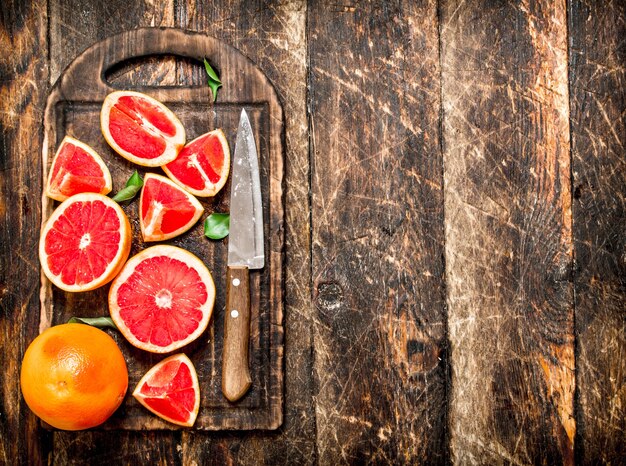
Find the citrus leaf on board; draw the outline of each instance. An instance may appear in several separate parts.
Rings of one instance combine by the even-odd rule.
[[[218,89],[222,86],[222,83],[216,72],[214,70],[209,63],[205,57],[204,59],[204,64],[206,72],[208,76],[208,85],[212,92],[213,98],[213,102],[215,102],[217,97],[217,93]]]
[[[204,225],[204,232],[205,236],[211,239],[217,240],[225,238],[229,233],[230,215],[227,213],[213,213],[206,218]]]
[[[110,317],[96,317],[92,318],[86,317],[73,317],[69,319],[67,323],[80,323],[92,326],[99,328],[103,328],[107,327],[112,328],[117,330],[117,327],[113,321]]]
[[[124,188],[117,193],[112,199],[117,202],[121,202],[133,199],[139,191],[143,185],[143,181],[137,171],[136,169],[135,171],[128,180]]]

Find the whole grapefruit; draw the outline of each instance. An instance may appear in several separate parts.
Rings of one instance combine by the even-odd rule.
[[[128,385],[128,371],[123,355],[114,340],[102,330],[83,324],[63,324],[48,328],[34,339],[27,349],[22,362],[20,382],[23,396],[30,409],[40,418],[55,428],[66,430],[80,430],[98,426],[107,420],[117,409],[124,399]]]

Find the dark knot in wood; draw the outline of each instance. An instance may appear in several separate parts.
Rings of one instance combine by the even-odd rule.
[[[343,289],[338,283],[334,282],[318,283],[316,302],[319,309],[324,312],[337,311],[342,307],[344,300]]]

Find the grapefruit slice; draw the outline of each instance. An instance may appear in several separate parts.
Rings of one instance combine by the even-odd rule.
[[[124,337],[135,347],[155,353],[169,353],[197,339],[204,331],[209,323],[215,300],[215,287],[211,274],[202,261],[190,252],[174,246],[166,245],[157,245],[146,249],[129,259],[118,276],[114,279],[109,292],[109,310],[113,320]]]
[[[217,129],[198,137],[186,145],[175,160],[162,167],[168,176],[187,191],[199,197],[211,197],[216,195],[225,184],[229,174],[230,166],[230,151],[228,143],[222,129]]]
[[[165,420],[178,425],[189,427],[193,426],[198,413],[200,402],[200,390],[196,371],[194,366],[187,356],[183,354],[176,354],[165,359],[154,366],[144,375],[135,388],[133,395],[142,405],[155,414]]]
[[[131,240],[131,229],[128,219],[119,205],[108,197],[94,193],[79,193],[62,202],[52,214],[42,229],[39,247],[39,253],[42,269],[50,281],[61,289],[73,292],[93,290],[111,281],[122,267],[130,252]]]
[[[66,136],[62,141],[52,161],[46,185],[46,195],[51,198],[62,202],[72,195],[84,192],[91,192],[105,195],[112,191],[112,181],[110,173],[100,156],[90,147],[79,140]]]
[[[197,199],[164,176],[149,173],[145,176],[139,204],[139,216],[142,235],[145,242],[166,240],[186,232],[194,225],[205,210]]]
[[[185,131],[183,125],[170,109],[155,99],[139,92],[125,91],[117,91],[108,95],[104,100],[101,112],[101,130],[108,143],[116,152],[130,161],[139,165],[152,167],[161,166],[174,160],[185,143]]]

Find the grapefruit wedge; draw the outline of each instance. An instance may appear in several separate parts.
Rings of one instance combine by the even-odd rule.
[[[202,261],[190,252],[174,246],[166,245],[157,245],[146,249],[129,259],[111,286],[108,298],[110,315],[124,337],[135,347],[155,353],[169,353],[197,339],[204,331],[209,323],[215,300],[215,287],[211,274]]]
[[[39,247],[40,260],[43,271],[50,281],[61,289],[72,292],[93,290],[109,282],[121,269],[130,252],[131,240],[131,229],[128,219],[119,205],[108,197],[94,193],[81,193],[73,196],[62,202],[52,214],[42,229]]]
[[[211,197],[216,195],[225,184],[229,174],[230,166],[230,151],[228,143],[222,130],[218,129],[202,135],[187,144],[181,151],[175,160],[162,167],[168,176],[179,185],[189,192],[199,197]]]
[[[156,174],[149,173],[145,176],[139,204],[139,210],[140,226],[144,242],[166,240],[184,233],[194,225],[205,210],[197,199],[167,178]]]
[[[45,193],[48,197],[62,202],[72,195],[84,192],[91,192],[106,195],[112,190],[112,181],[110,173],[100,156],[88,145],[67,135],[62,141],[53,159],[47,180]]]
[[[151,167],[161,166],[174,160],[184,145],[186,137],[183,125],[170,109],[160,102],[149,96],[138,92],[128,91],[117,91],[108,95],[104,100],[101,112],[101,130],[106,140],[113,149],[119,154],[130,161],[139,165]]]
[[[133,395],[142,405],[155,414],[168,422],[187,427],[193,426],[198,413],[200,402],[199,384],[195,368],[187,356],[183,354],[176,354],[165,359],[154,366],[144,375],[135,388]]]

